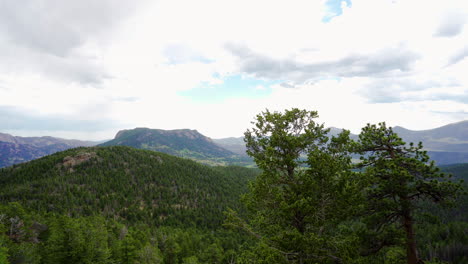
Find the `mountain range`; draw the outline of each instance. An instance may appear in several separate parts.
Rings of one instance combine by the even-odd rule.
[[[428,151],[428,154],[432,160],[435,160],[438,165],[454,164],[459,163],[468,163],[468,120],[450,124],[437,128],[417,131],[404,128],[399,126],[393,127],[393,130],[407,143],[412,142],[417,143],[422,141],[424,149]],[[214,142],[227,149],[239,155],[245,155],[245,144],[242,137],[237,138],[215,139]],[[331,127],[329,133],[331,136],[339,134],[343,129]],[[352,133],[350,137],[355,140],[358,139],[358,135]]]
[[[92,146],[97,144],[96,142],[65,139],[57,138],[48,136],[40,137],[23,137],[8,135],[10,134],[0,133],[0,168],[27,161],[39,158],[46,155],[72,148],[83,146]]]
[[[468,152],[468,121],[462,121],[437,128],[428,130],[414,131],[403,128],[398,126],[394,127],[394,131],[407,142],[422,142],[426,150],[430,151],[453,152]]]
[[[128,146],[136,148],[162,152],[173,155],[194,160],[209,165],[227,165],[232,164],[244,166],[252,166],[253,162],[245,153],[245,144],[242,137],[234,137],[218,139],[212,139],[203,135],[196,130],[184,129],[169,130],[141,128],[122,130],[117,133],[115,138],[99,145],[100,146]],[[468,163],[468,120],[433,129],[416,131],[397,126],[393,128],[405,142],[422,142],[430,157],[439,165],[461,163]],[[62,139],[51,137],[17,137],[7,134],[0,133],[0,167],[4,167],[34,159],[60,151],[81,146],[90,146],[97,145],[97,142]],[[331,127],[329,135],[336,135],[343,129]],[[359,135],[351,134],[352,139],[357,139]]]

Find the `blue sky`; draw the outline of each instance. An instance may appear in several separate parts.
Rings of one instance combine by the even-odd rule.
[[[352,3],[351,0],[328,0],[326,3],[326,5],[330,13],[324,16],[322,19],[323,22],[330,22],[330,20],[337,16],[340,16],[342,13],[342,3],[344,3],[349,7],[351,7]]]
[[[68,138],[99,140],[112,138],[118,130],[139,127],[166,129],[191,128],[213,138],[241,136],[257,113],[266,109],[278,111],[294,107],[317,111],[324,125],[351,129],[355,134],[367,123],[385,122],[415,130],[433,128],[450,123],[468,119],[468,44],[468,4],[465,0],[442,1],[411,0],[317,0],[278,0],[202,0],[196,1],[178,0],[138,1],[116,0],[45,1],[6,1],[0,10],[0,120],[0,132],[23,136],[47,135]]]
[[[188,98],[194,101],[206,103],[218,103],[228,99],[239,98],[248,98],[255,99],[267,97],[271,94],[272,90],[270,86],[281,83],[280,81],[266,80],[256,79],[256,78],[239,75],[231,75],[233,76],[219,77],[218,78],[220,82],[216,84],[212,84],[208,82],[203,82],[192,89],[179,92],[180,95]]]

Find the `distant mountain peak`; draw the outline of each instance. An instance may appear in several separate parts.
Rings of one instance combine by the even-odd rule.
[[[117,139],[129,133],[136,133],[134,132],[143,133],[149,133],[147,134],[156,133],[168,135],[172,135],[171,134],[176,136],[196,138],[207,138],[196,130],[192,129],[174,129],[170,130],[158,129],[154,129],[143,127],[136,127],[138,128],[130,129],[126,129],[118,131],[118,132],[114,138],[115,139]]]
[[[0,141],[5,142],[11,143],[15,143],[16,142],[15,137],[9,134],[4,133],[0,133]]]
[[[4,133],[0,133],[0,167],[4,167],[19,163],[24,162],[57,152],[72,148],[83,146],[92,146],[97,144],[94,142],[66,139],[58,138],[49,136],[35,137],[24,137],[14,136]]]
[[[100,144],[104,146],[121,145],[162,152],[177,156],[189,158],[201,161],[207,161],[211,160],[218,164],[220,159],[232,158],[236,154],[214,143],[212,139],[203,135],[196,130],[190,129],[176,129],[170,130],[143,128],[132,129],[122,130],[118,132],[113,140]]]
[[[393,129],[393,131],[397,133],[401,133],[403,132],[408,133],[415,132],[415,131],[405,128],[401,126],[395,126],[391,128]]]
[[[464,120],[460,121],[452,123],[453,124],[468,124],[468,120]]]

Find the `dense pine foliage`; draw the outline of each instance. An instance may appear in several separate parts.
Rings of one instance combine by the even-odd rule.
[[[418,232],[418,241],[421,241],[420,246],[420,254],[426,259],[443,260],[447,263],[468,263],[468,195],[461,195],[449,208],[437,208],[432,205],[424,203],[420,205],[431,215],[420,215],[419,223],[416,227]],[[465,190],[468,190],[468,164],[456,164],[441,167],[441,171],[453,175],[453,180],[464,180],[463,186]]]
[[[250,263],[293,263],[297,264],[336,263],[406,263],[410,264],[437,263],[441,260],[453,263],[466,263],[465,237],[467,222],[454,222],[451,214],[466,214],[456,209],[447,211],[447,205],[460,203],[463,187],[460,182],[441,172],[430,159],[422,144],[405,143],[394,131],[383,123],[364,126],[358,140],[351,140],[347,130],[330,139],[326,136],[328,129],[312,120],[318,117],[317,112],[295,109],[280,112],[271,112],[267,110],[256,116],[253,128],[246,131],[247,153],[252,156],[262,172],[251,185],[250,191],[245,200],[248,210],[248,217],[239,216],[235,211],[229,211],[229,224],[251,235],[256,242],[249,255]],[[351,165],[352,154],[360,155],[360,162]]]
[[[247,182],[255,177],[257,170],[239,167],[210,167],[188,160],[156,152],[120,146],[107,147],[77,148],[58,153],[33,161],[0,170],[0,197],[2,205],[0,211],[0,263],[6,259],[13,263],[228,263],[245,239],[241,234],[223,229],[223,212],[229,208],[241,209],[239,196],[247,190]]]
[[[163,263],[230,263],[235,257],[244,238],[238,234],[224,230],[210,231],[193,228],[155,227],[150,225],[136,224],[123,224],[118,221],[100,216],[72,217],[66,215],[37,213],[23,207],[17,203],[11,203],[4,205],[0,205],[0,263],[17,263],[34,264],[44,263],[56,264],[87,263],[91,264],[132,263],[148,264]]]
[[[84,216],[99,215],[125,222],[138,222],[158,226],[163,225],[188,227],[192,226],[213,228],[221,225],[223,212],[227,207],[238,208],[238,195],[246,191],[246,182],[254,177],[255,171],[251,169],[231,167],[218,168],[205,166],[192,161],[160,153],[119,146],[113,147],[78,148],[51,155],[32,162],[0,170],[0,200],[5,202],[10,201],[18,201],[26,207],[41,212],[55,212],[75,216]]]

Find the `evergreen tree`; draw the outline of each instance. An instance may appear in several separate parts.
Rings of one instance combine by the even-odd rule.
[[[313,121],[318,117],[317,112],[295,109],[290,109],[283,113],[266,111],[258,115],[253,128],[245,133],[245,140],[248,154],[253,157],[262,172],[250,186],[250,192],[244,200],[250,211],[250,223],[245,223],[231,211],[229,215],[229,224],[241,227],[259,239],[259,245],[264,245],[262,250],[248,256],[275,259],[281,254],[285,263],[344,263],[353,253],[352,246],[346,234],[340,232],[339,224],[346,220],[355,206],[353,204],[357,199],[359,192],[357,183],[353,181],[354,173],[350,171],[351,160],[348,154],[349,141],[349,132],[345,132],[329,141],[327,136],[328,130]],[[258,256],[262,252],[269,252],[270,256]],[[265,244],[269,249],[265,249]]]
[[[416,146],[412,143],[408,145],[389,127],[383,122],[376,125],[368,125],[362,129],[359,139],[359,150],[362,155],[360,166],[364,168],[364,174],[369,181],[369,186],[366,190],[368,204],[367,210],[371,216],[367,219],[377,233],[383,233],[395,227],[394,223],[404,229],[407,264],[415,264],[423,262],[418,255],[415,237],[414,216],[417,206],[417,202],[423,200],[430,201],[437,203],[453,198],[460,189],[460,184],[448,180],[446,175],[441,173],[425,152],[421,143]],[[391,244],[394,239],[384,238],[373,246],[376,252],[383,247]],[[394,231],[388,233],[394,235]]]
[[[8,249],[6,247],[0,246],[0,263],[4,264],[8,264],[9,263],[7,257],[8,259]]]

